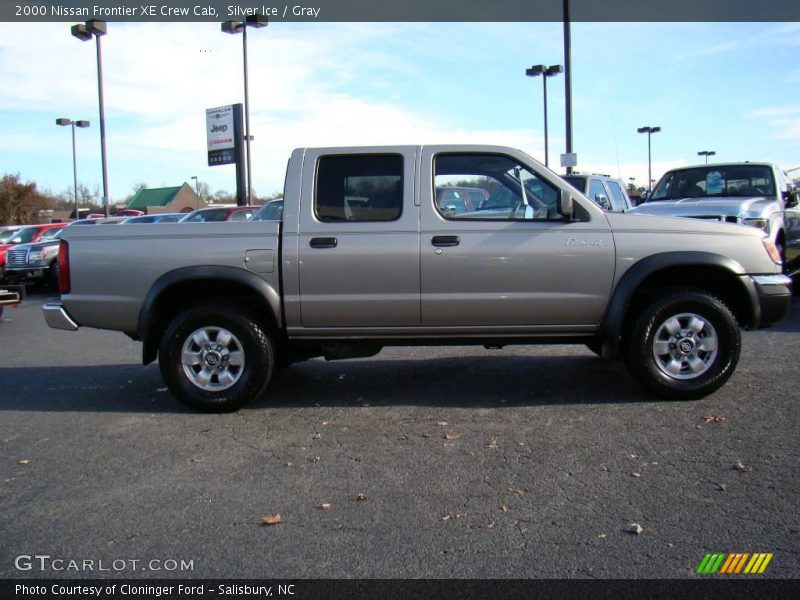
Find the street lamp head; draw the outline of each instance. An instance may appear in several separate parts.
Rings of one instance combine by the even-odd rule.
[[[88,32],[97,36],[104,36],[107,32],[107,25],[106,21],[93,19],[86,21],[85,26]]]
[[[71,27],[71,35],[83,41],[87,41],[91,39],[92,35],[87,29],[86,24],[76,24]]]
[[[77,120],[79,121],[75,121],[75,125],[78,127],[82,128],[86,128],[90,126],[90,121],[86,120]]]
[[[245,22],[246,26],[258,28],[264,27],[268,25],[268,18],[264,15],[256,14],[246,16]]]
[[[226,21],[221,24],[221,28],[222,32],[230,34],[234,34],[239,33],[244,26],[244,23],[236,21]]]
[[[526,76],[535,77],[541,75],[546,72],[546,67],[543,65],[535,65],[525,71]]]
[[[645,127],[641,127],[637,128],[637,132],[640,133],[645,133],[649,132],[650,128],[646,126]]]
[[[659,127],[651,127],[650,129],[650,133],[656,133],[661,131],[661,128]]]
[[[71,120],[67,118],[57,118],[56,120],[56,124],[60,126],[68,126],[72,124]]]
[[[562,65],[553,65],[549,67],[548,67],[545,73],[545,76],[553,76],[563,72],[564,70]]]

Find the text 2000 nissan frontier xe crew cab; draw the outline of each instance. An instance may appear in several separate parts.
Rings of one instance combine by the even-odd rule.
[[[282,221],[168,224],[66,229],[59,256],[61,302],[44,305],[44,316],[51,327],[74,330],[81,326],[118,330],[143,343],[144,364],[157,359],[168,388],[186,404],[204,411],[229,411],[264,393],[275,367],[318,355],[331,359],[371,356],[387,345],[477,344],[490,347],[535,343],[583,343],[606,358],[624,358],[632,375],[656,397],[697,398],[719,389],[733,373],[740,354],[740,328],[765,327],[787,314],[792,281],[781,273],[781,256],[760,229],[737,225],[606,212],[526,154],[503,146],[443,146],[297,149],[291,154],[286,180]],[[455,185],[485,190],[489,200],[464,212],[442,211],[434,200],[437,188]]]

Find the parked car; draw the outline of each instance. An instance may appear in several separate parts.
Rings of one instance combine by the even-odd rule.
[[[46,239],[53,236],[67,224],[65,223],[52,223],[50,224],[45,224],[26,226],[15,232],[13,236],[4,243],[0,244],[0,280],[4,279],[5,275],[6,255],[8,250],[14,246],[21,244],[35,242],[39,241],[43,237]]]
[[[266,202],[251,218],[250,221],[278,221],[282,220],[283,210],[283,199]]]
[[[163,213],[161,214],[155,214],[136,216],[130,217],[124,221],[125,224],[138,223],[158,223],[177,222],[189,213]]]
[[[199,209],[186,214],[180,222],[184,223],[205,222],[240,221],[245,221],[250,219],[262,206],[241,206],[239,207],[216,207]]]
[[[594,174],[572,173],[561,177],[605,210],[616,212],[626,212],[634,207],[623,183],[619,180],[608,175]]]
[[[444,186],[436,188],[436,203],[440,210],[451,215],[458,215],[466,213],[473,212],[486,204],[489,199],[490,195],[486,190],[479,188],[451,186]]]
[[[663,175],[645,202],[631,212],[649,215],[683,217],[744,225],[759,229],[776,245],[786,272],[796,277],[800,272],[800,208],[798,204],[798,191],[777,166],[769,163],[740,162],[683,167],[671,170]]]
[[[656,398],[697,399],[722,387],[736,369],[742,342],[740,328],[763,328],[785,317],[791,303],[791,279],[781,273],[780,258],[773,243],[754,227],[606,212],[524,152],[497,146],[434,145],[367,148],[304,148],[293,151],[287,167],[284,211],[292,220],[210,224],[195,228],[183,224],[99,229],[71,227],[62,234],[60,300],[42,307],[49,326],[72,331],[82,326],[120,331],[143,343],[143,363],[157,359],[168,389],[185,404],[203,411],[229,411],[265,394],[275,366],[316,356],[338,359],[374,356],[385,345],[471,344],[495,348],[510,344],[553,343],[587,344],[608,359],[624,359],[632,376]],[[450,214],[438,207],[434,190],[449,181],[487,180],[487,189],[503,189],[514,200],[477,222],[472,213]],[[356,212],[347,210],[352,197],[363,204]],[[535,387],[536,381],[522,374],[520,382]]]

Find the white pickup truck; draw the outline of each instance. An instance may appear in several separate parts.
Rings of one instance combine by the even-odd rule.
[[[182,402],[202,411],[229,411],[265,393],[275,367],[316,356],[334,359],[371,356],[387,345],[475,344],[495,348],[511,344],[554,343],[585,344],[607,359],[624,358],[632,375],[656,397],[698,398],[721,387],[733,373],[740,354],[740,328],[762,328],[782,318],[790,308],[791,280],[781,273],[781,258],[774,244],[757,228],[695,220],[608,213],[525,153],[499,146],[444,145],[297,149],[288,164],[281,221],[119,225],[112,228],[66,228],[59,255],[61,301],[44,305],[44,316],[51,327],[73,330],[80,326],[118,330],[143,343],[143,363],[158,359],[167,386]],[[450,186],[484,190],[487,200],[456,211],[443,210],[436,201],[436,190]]]

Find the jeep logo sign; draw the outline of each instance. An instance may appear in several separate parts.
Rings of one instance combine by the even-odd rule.
[[[233,134],[234,126],[233,106],[228,106],[206,109],[207,131],[207,149],[209,152],[213,151],[230,149],[234,149],[234,138]]]

